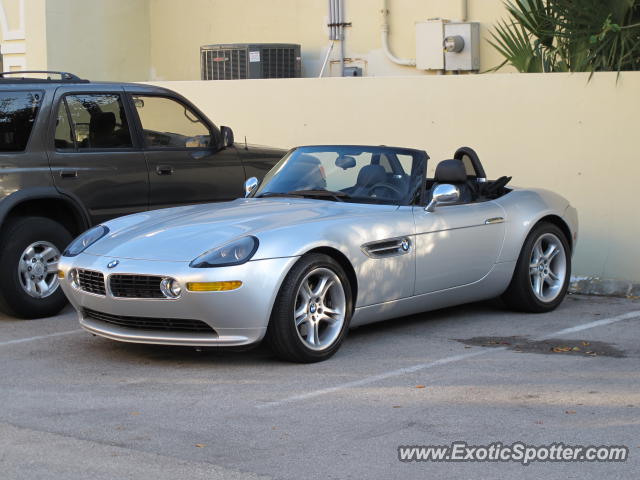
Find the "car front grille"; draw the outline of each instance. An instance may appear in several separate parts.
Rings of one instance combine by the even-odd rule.
[[[159,287],[163,277],[156,276],[115,274],[109,277],[109,281],[111,294],[115,297],[130,298],[166,298]]]
[[[83,317],[114,325],[133,329],[146,330],[160,330],[178,332],[190,332],[215,334],[216,333],[209,325],[204,322],[199,320],[139,317],[114,315],[84,308],[83,313]]]
[[[90,270],[78,269],[78,282],[80,289],[86,292],[101,295],[106,295],[105,286],[104,275],[100,272]]]

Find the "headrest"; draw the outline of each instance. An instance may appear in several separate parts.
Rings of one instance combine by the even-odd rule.
[[[463,183],[467,181],[467,177],[465,168],[462,162],[454,159],[441,161],[437,166],[435,173],[435,181],[438,183]]]
[[[385,170],[382,166],[378,165],[367,165],[361,169],[358,175],[357,181],[357,185],[364,186],[371,186],[375,184],[384,182],[386,179],[386,174]]]
[[[116,124],[116,118],[114,112],[101,112],[95,114],[91,116],[90,123],[90,130],[92,131],[107,132],[111,131],[115,128]]]

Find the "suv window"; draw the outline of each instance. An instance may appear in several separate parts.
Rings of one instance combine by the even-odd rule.
[[[175,147],[198,148],[209,147],[211,139],[211,133],[205,122],[187,106],[173,99],[162,97],[137,95],[133,98],[142,126],[145,144],[148,147],[161,147],[170,148]]]
[[[30,136],[39,108],[42,96],[41,92],[31,92],[24,91],[20,92],[0,92],[0,151],[5,152],[11,152],[24,151]]]
[[[57,149],[132,148],[132,142],[130,130],[121,96],[117,94],[83,94],[81,95],[67,95],[60,104],[56,125],[55,144]]]

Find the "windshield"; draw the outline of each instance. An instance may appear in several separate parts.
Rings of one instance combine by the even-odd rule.
[[[402,205],[412,204],[424,182],[427,155],[422,151],[384,147],[342,146],[314,146],[297,148],[290,152],[269,171],[255,194],[255,197],[280,196],[299,196],[340,201]]]

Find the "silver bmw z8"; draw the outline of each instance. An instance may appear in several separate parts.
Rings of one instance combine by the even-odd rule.
[[[336,353],[350,327],[499,296],[510,308],[530,312],[547,312],[557,307],[566,295],[578,229],[577,212],[564,198],[547,190],[508,188],[509,177],[488,180],[477,154],[469,147],[461,147],[452,158],[438,163],[433,179],[426,176],[428,155],[422,150],[381,146],[307,146],[291,149],[259,183],[254,177],[245,183],[246,198],[224,203],[193,205],[136,214],[112,220],[88,230],[69,245],[61,258],[58,275],[63,289],[78,312],[81,327],[96,335],[124,342],[200,346],[243,346],[266,340],[279,358],[299,362],[321,361]]]

